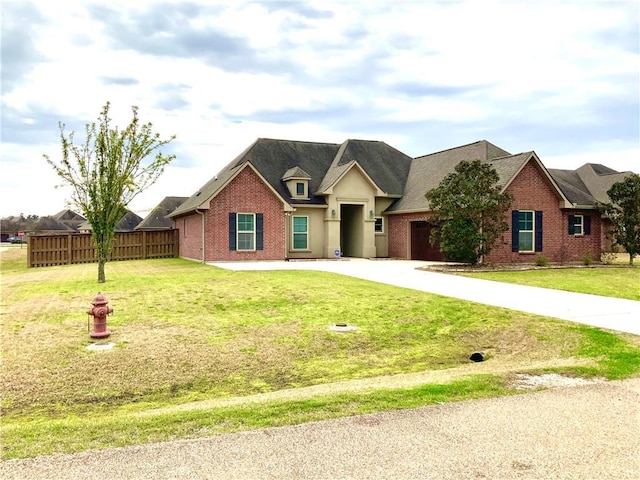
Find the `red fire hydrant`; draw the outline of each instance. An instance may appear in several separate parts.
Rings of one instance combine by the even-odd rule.
[[[107,330],[107,315],[113,312],[113,308],[107,307],[108,302],[106,298],[102,293],[98,292],[91,303],[95,306],[93,308],[87,311],[87,314],[93,316],[93,322],[94,330],[90,333],[90,337],[95,338],[106,338],[112,333]]]

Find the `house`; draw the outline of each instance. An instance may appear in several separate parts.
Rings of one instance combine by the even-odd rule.
[[[437,185],[461,161],[478,159],[491,164],[498,172],[502,189],[511,193],[514,200],[509,218],[510,230],[483,261],[493,263],[533,262],[536,255],[543,255],[551,261],[576,261],[590,251],[596,257],[605,246],[605,228],[596,206],[607,183],[627,175],[599,166],[586,166],[577,172],[548,171],[534,151],[512,154],[484,140],[413,159],[382,141],[348,140],[340,144],[258,139],[169,215],[180,232],[179,256],[204,261],[225,261],[352,257],[442,260],[439,248],[429,244],[431,209],[423,193]]]
[[[121,218],[115,228],[115,232],[128,232],[133,231],[136,226],[142,221],[142,218],[133,212],[128,210]],[[79,227],[80,233],[91,233],[92,229],[91,225],[88,221],[84,221]]]
[[[170,196],[164,198],[134,229],[134,231],[144,230],[148,231],[153,230],[167,230],[173,228],[173,221],[167,216],[171,213],[185,201],[189,197],[180,197]]]
[[[65,209],[51,216],[56,220],[62,224],[65,225],[74,231],[78,231],[81,224],[87,220],[83,216],[69,209]]]
[[[68,233],[74,233],[76,230],[66,223],[58,219],[54,216],[46,216],[40,218],[34,227],[34,233],[41,235],[53,234]]]

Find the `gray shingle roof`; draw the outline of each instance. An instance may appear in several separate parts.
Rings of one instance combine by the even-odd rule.
[[[171,213],[185,201],[186,201],[188,197],[165,197],[133,230],[149,230],[170,229],[173,225],[173,221],[167,216]]]
[[[81,215],[73,211],[68,209],[64,209],[52,216],[54,218],[59,222],[67,226],[72,230],[78,230],[81,224],[87,220]]]
[[[383,142],[377,141],[355,140],[347,140],[340,147],[319,188],[320,192],[326,191],[356,162],[367,174],[380,190],[389,196],[396,197],[403,195],[407,179],[413,159],[405,154]]]
[[[570,202],[575,205],[596,207],[599,201],[603,203],[611,201],[606,192],[610,189],[613,184],[624,180],[624,179],[633,172],[618,172],[604,165],[587,163],[576,170],[548,169],[549,172]]]
[[[53,216],[46,216],[40,218],[34,227],[34,230],[38,232],[49,231],[72,232],[76,229],[59,220]]]
[[[563,193],[569,200],[572,204],[583,205],[595,205],[596,201],[594,197],[590,194],[588,189],[575,170],[547,169],[554,179]]]
[[[336,144],[269,139],[262,138],[257,140],[173,212],[169,217],[175,217],[192,212],[197,208],[207,208],[210,201],[239,171],[249,163],[262,175],[271,187],[287,202],[292,205],[326,205],[325,198],[319,194],[321,185],[331,184],[332,179],[337,179],[355,160],[382,190],[392,196],[401,195],[412,159],[381,141],[348,140],[341,145]],[[292,198],[283,180],[284,174],[299,169],[309,177],[309,200]]]
[[[282,180],[285,181],[292,179],[306,179],[308,180],[312,178],[303,170],[299,167],[296,166],[286,171],[282,177]]]
[[[115,232],[125,232],[132,231],[142,220],[142,218],[133,212],[128,210],[121,218],[117,225],[116,224]],[[85,231],[91,231],[92,229],[91,224],[86,220],[82,225],[80,225],[79,229]]]
[[[392,204],[388,212],[400,212],[425,211],[429,210],[429,204],[424,195],[429,190],[438,186],[444,177],[454,172],[456,165],[463,161],[469,161],[480,160],[485,162],[493,160],[499,157],[504,157],[500,163],[501,175],[499,171],[501,182],[504,177],[508,177],[519,161],[522,154],[513,156],[508,152],[486,141],[484,140],[466,145],[418,157],[413,160],[408,177],[404,194],[402,198]]]

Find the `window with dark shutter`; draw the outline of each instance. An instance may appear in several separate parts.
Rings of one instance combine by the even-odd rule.
[[[256,213],[256,250],[263,250],[264,247],[263,242],[263,213]]]
[[[569,215],[568,220],[568,234],[570,235],[574,235],[575,233],[575,229],[576,219],[574,215]]]
[[[512,213],[512,252],[518,252],[519,248],[519,210],[513,210]]]
[[[535,252],[542,252],[543,248],[543,211],[535,211]]]
[[[590,234],[590,217],[582,215],[569,215],[568,226],[568,231],[569,235],[586,235]]]
[[[237,231],[236,220],[236,213],[229,213],[229,250],[234,251],[236,250],[236,235]]]

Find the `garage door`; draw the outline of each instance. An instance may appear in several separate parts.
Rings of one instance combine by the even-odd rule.
[[[415,260],[438,261],[443,261],[443,257],[438,244],[432,246],[429,242],[429,239],[431,232],[435,226],[429,222],[423,221],[411,222],[411,259]]]

